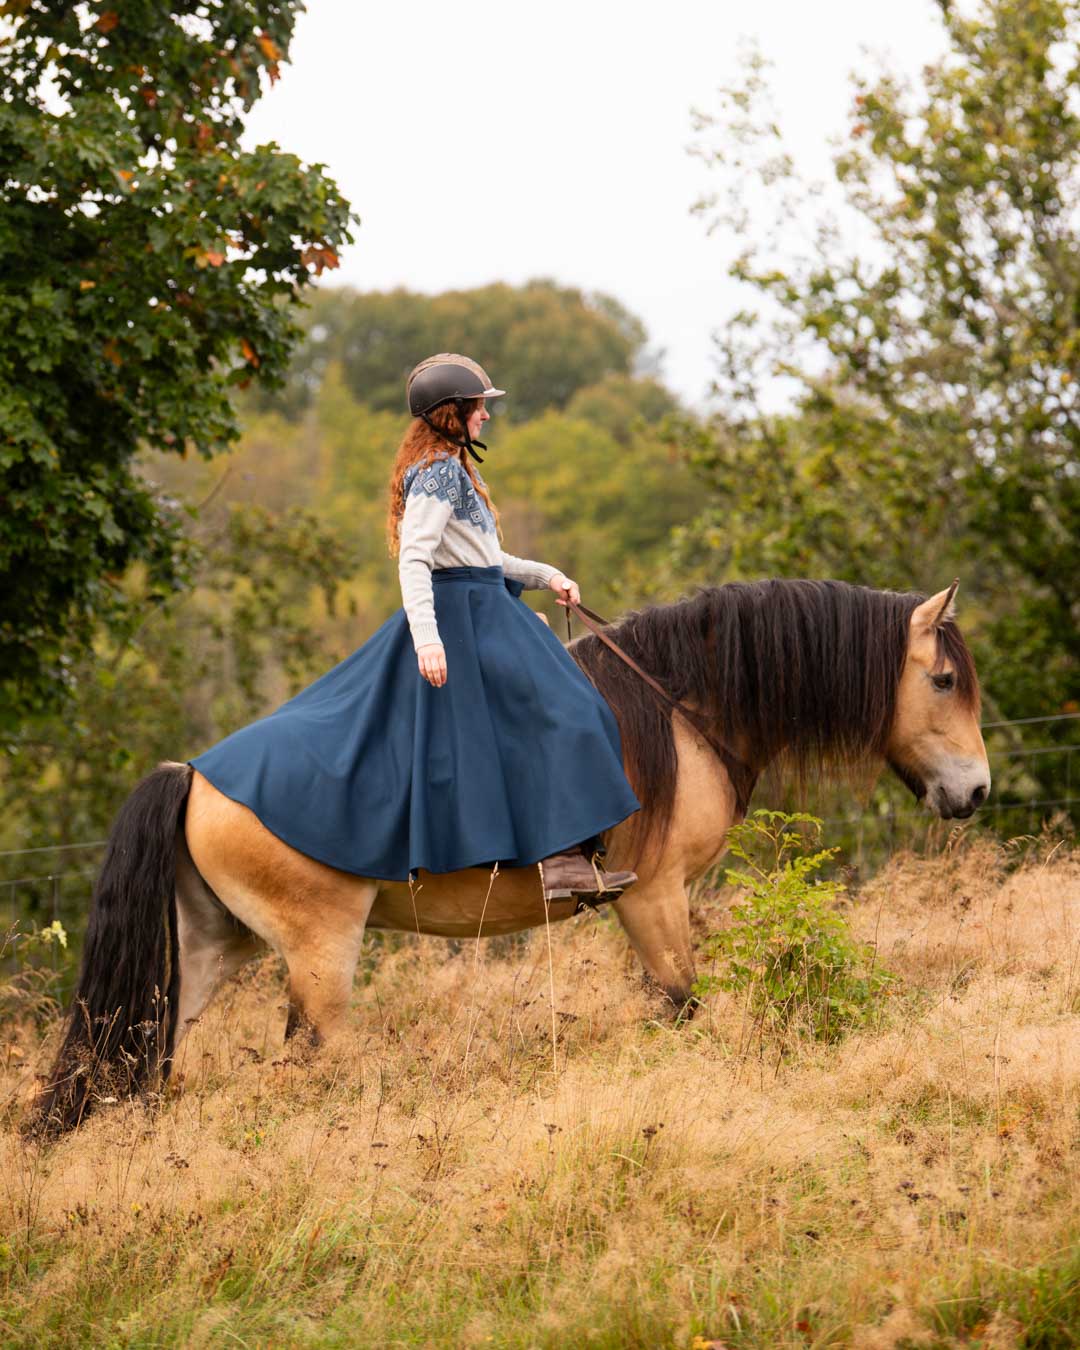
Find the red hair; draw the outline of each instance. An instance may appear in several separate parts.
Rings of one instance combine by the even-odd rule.
[[[426,466],[438,456],[449,452],[455,455],[467,473],[476,491],[492,512],[500,540],[499,515],[486,488],[478,479],[470,457],[465,449],[452,446],[429,427],[421,417],[415,417],[411,421],[399,446],[394,463],[389,486],[389,499],[386,529],[389,555],[396,558],[400,545],[400,523],[405,504],[402,488],[406,471],[415,464]],[[454,404],[442,404],[428,413],[435,424],[453,436],[460,436],[462,428]],[[461,416],[466,420],[482,401],[478,398],[463,401]]]

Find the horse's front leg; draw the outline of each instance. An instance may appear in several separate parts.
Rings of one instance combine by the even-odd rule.
[[[615,902],[614,909],[647,975],[669,1002],[677,1015],[688,1011],[692,1000],[692,986],[695,976],[690,934],[689,909],[685,886],[681,876],[660,874],[636,883]]]

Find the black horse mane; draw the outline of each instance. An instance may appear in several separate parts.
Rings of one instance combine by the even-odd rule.
[[[778,761],[801,782],[883,756],[894,715],[897,690],[907,651],[911,614],[927,596],[885,591],[835,581],[769,580],[701,588],[687,599],[632,611],[610,629],[610,636],[675,698],[701,713],[718,741],[750,760],[755,771]],[[624,663],[592,634],[573,642],[570,653],[611,706],[619,724],[629,777],[643,807],[632,821],[631,852],[637,860],[649,841],[665,842],[673,813],[677,767],[670,708]],[[954,667],[957,695],[967,707],[978,707],[979,691],[972,655],[951,619],[938,629],[938,664]]]

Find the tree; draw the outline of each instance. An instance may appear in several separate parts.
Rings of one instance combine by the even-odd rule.
[[[958,573],[979,617],[978,654],[985,685],[1002,717],[1075,709],[1080,695],[1080,634],[1074,578],[1080,571],[1080,401],[1076,384],[1080,337],[1080,238],[1077,233],[1080,57],[1080,6],[1073,0],[985,0],[970,18],[940,0],[949,53],[923,72],[923,88],[913,93],[888,73],[857,80],[847,144],[834,163],[861,232],[858,244],[843,244],[842,222],[810,213],[775,124],[762,114],[761,61],[752,62],[745,86],[725,92],[723,116],[699,122],[711,140],[700,153],[718,169],[756,162],[760,178],[784,196],[776,218],[795,224],[802,256],[783,257],[783,238],[745,247],[730,270],[756,292],[766,310],[743,311],[728,325],[719,352],[723,411],[707,435],[692,430],[684,441],[714,495],[697,524],[680,536],[678,557],[693,566],[788,573],[823,570],[855,581],[932,588]],[[796,380],[795,407],[781,416],[762,411],[762,385],[776,374]],[[702,208],[737,231],[748,228],[745,183],[742,205],[713,198]],[[1047,756],[1039,772],[1052,778],[1054,757]]]
[[[339,364],[352,397],[374,410],[398,413],[404,410],[404,383],[414,364],[436,351],[461,351],[481,361],[497,384],[512,394],[496,412],[514,422],[526,421],[552,408],[562,409],[576,392],[612,374],[629,375],[642,352],[646,335],[641,322],[610,296],[590,295],[538,279],[518,288],[503,283],[427,296],[400,289],[390,292],[358,293],[345,288],[321,291],[310,308],[305,342],[297,354],[286,390],[261,401],[295,416],[308,405],[330,365]]]
[[[340,536],[317,515],[297,506],[275,513],[258,504],[223,501],[219,496],[195,518],[184,513],[192,558],[193,588],[163,604],[155,601],[146,568],[136,564],[125,577],[125,624],[99,630],[92,650],[71,663],[72,696],[62,713],[34,718],[11,738],[0,778],[0,809],[9,835],[14,826],[25,846],[63,844],[102,837],[134,782],[162,759],[184,759],[281,703],[348,653],[325,631],[356,560]]]
[[[643,434],[657,433],[664,419],[679,411],[678,399],[656,379],[630,376],[611,373],[597,383],[578,390],[566,405],[567,416],[585,420],[607,429],[620,445],[629,446]]]
[[[59,700],[101,617],[122,621],[127,602],[120,576],[133,561],[146,565],[152,594],[163,598],[183,583],[182,529],[177,514],[132,471],[139,447],[211,455],[237,436],[233,392],[250,380],[279,384],[298,331],[291,309],[312,276],[337,265],[337,250],[349,237],[349,208],[326,175],[269,145],[244,153],[238,143],[245,114],[286,56],[299,4],[292,0],[179,0],[167,6],[149,3],[57,5],[41,0],[11,0],[2,8],[12,30],[0,50],[0,178],[0,663],[0,729]]]

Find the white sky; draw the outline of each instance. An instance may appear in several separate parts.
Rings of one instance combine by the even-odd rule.
[[[694,199],[719,184],[687,148],[695,140],[689,110],[717,111],[716,88],[737,78],[739,36],[753,37],[774,67],[768,75],[789,149],[808,176],[829,175],[829,137],[844,131],[852,68],[881,60],[913,78],[945,45],[934,0],[711,0],[628,0],[549,0],[543,5],[491,0],[369,5],[350,0],[310,0],[281,79],[249,116],[248,145],[271,140],[307,161],[324,163],[363,220],[333,279],[367,290],[403,286],[427,292],[545,276],[583,289],[609,291],[645,321],[668,383],[693,404],[702,402],[710,381],[710,331],[749,298],[724,275],[735,246],[689,213]],[[498,352],[473,354],[498,378]]]

